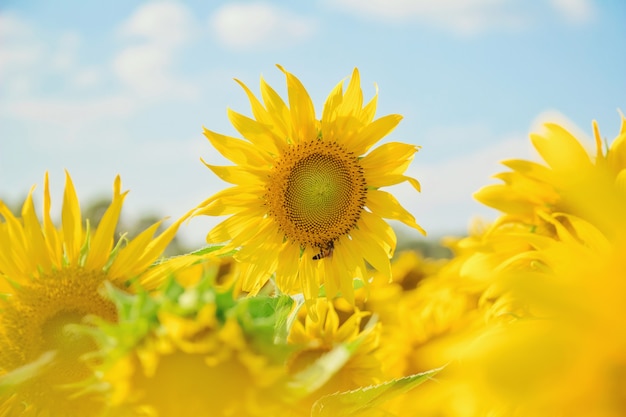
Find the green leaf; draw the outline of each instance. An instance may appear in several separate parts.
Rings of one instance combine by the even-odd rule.
[[[276,360],[283,360],[286,353],[293,348],[284,343],[277,343],[277,335],[284,331],[283,328],[294,303],[290,296],[285,295],[278,296],[259,296],[244,298],[239,300],[234,312],[244,332],[255,347],[270,357]]]
[[[374,412],[381,405],[387,401],[397,396],[404,394],[429,379],[443,368],[438,368],[428,371],[392,380],[379,384],[350,391],[337,393],[325,396],[316,401],[313,406],[311,416],[314,417],[327,417],[343,415],[352,415],[366,411]],[[381,411],[379,413],[385,413]]]

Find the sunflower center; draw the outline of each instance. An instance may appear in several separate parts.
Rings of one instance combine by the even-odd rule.
[[[270,172],[266,190],[265,199],[269,209],[269,215],[273,217],[287,238],[299,242],[302,247],[329,248],[334,241],[354,228],[360,217],[365,202],[367,190],[363,170],[354,154],[335,142],[325,142],[318,139],[293,146],[283,153]]]
[[[66,324],[80,323],[86,315],[93,314],[110,321],[115,321],[117,317],[115,305],[100,295],[99,288],[106,277],[101,271],[87,271],[80,269],[67,268],[40,277],[21,287],[6,302],[0,322],[6,333],[6,339],[0,341],[0,349],[4,352],[0,357],[0,368],[11,370],[36,359],[44,352],[56,351],[55,365],[47,380],[52,385],[75,382],[88,375],[88,369],[78,360],[82,354],[94,350],[95,344],[89,336],[69,331]]]

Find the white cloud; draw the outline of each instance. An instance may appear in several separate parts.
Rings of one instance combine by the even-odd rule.
[[[482,187],[495,181],[490,177],[507,169],[499,163],[510,158],[538,160],[527,134],[512,134],[502,138],[497,143],[460,156],[451,158],[438,163],[426,164],[422,163],[418,154],[406,174],[419,180],[422,186],[422,192],[418,194],[407,183],[389,189],[407,209],[430,234],[437,235],[451,233],[464,233],[471,218],[479,215],[485,218],[495,218],[495,212],[475,201],[472,195]]]
[[[392,21],[404,21],[413,20],[434,26],[442,27],[453,32],[461,34],[474,34],[491,28],[502,28],[515,29],[525,25],[525,19],[514,7],[513,1],[509,0],[369,0],[328,0],[327,4],[361,15]]]
[[[172,73],[172,67],[180,48],[189,40],[195,25],[190,13],[184,5],[168,1],[151,3],[140,7],[129,19],[120,26],[118,33],[125,42],[129,40],[133,43],[127,46],[114,58],[112,66],[114,72],[124,84],[135,92],[145,96],[178,97],[190,98],[195,95],[195,89],[193,85],[175,77]]]
[[[164,46],[169,45],[179,45],[185,42],[193,32],[193,23],[191,14],[185,6],[179,3],[168,1],[160,1],[146,4],[137,9],[135,13],[120,27],[119,34],[125,37],[137,37],[159,43]]]
[[[71,31],[66,32],[57,37],[44,37],[28,22],[14,15],[6,14],[0,14],[0,83],[3,87],[4,98],[11,97],[19,99],[35,93],[38,87],[48,82],[47,77],[54,76],[56,85],[60,76],[68,85],[78,88],[93,87],[99,84],[101,71],[93,67],[87,69],[81,68],[79,60],[81,46],[83,41],[79,33]]]
[[[54,69],[61,71],[70,71],[75,65],[78,51],[82,41],[79,35],[74,32],[65,32],[59,40],[58,48],[50,63]]]
[[[585,23],[593,19],[595,15],[595,9],[591,0],[550,0],[552,7],[562,16],[568,21],[572,23]]]
[[[244,49],[261,47],[271,49],[277,46],[287,46],[307,38],[315,32],[315,23],[312,19],[300,16],[267,3],[258,2],[256,3],[245,3],[227,4],[217,10],[210,20],[210,25],[218,38],[225,46],[237,49]]]
[[[38,62],[42,57],[43,51],[43,47],[36,37],[33,28],[26,22],[14,15],[2,13],[0,15],[0,80],[6,80],[7,73],[18,73]]]
[[[79,88],[86,88],[93,87],[97,85],[101,82],[103,74],[101,70],[92,66],[91,68],[82,69],[76,72],[76,74],[72,78],[73,85]]]
[[[33,99],[13,100],[9,104],[0,106],[0,116],[34,122],[40,122],[78,129],[96,121],[109,119],[124,118],[136,109],[138,102],[126,96],[108,96],[84,100],[50,99],[37,98]]]

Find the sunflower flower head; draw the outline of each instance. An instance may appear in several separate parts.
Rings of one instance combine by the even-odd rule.
[[[233,415],[244,416],[263,415],[276,407],[267,399],[274,395],[272,389],[284,375],[281,359],[285,354],[273,346],[274,324],[291,311],[291,299],[286,296],[271,299],[267,297],[246,298],[239,302],[232,297],[232,293],[216,289],[212,284],[213,279],[202,279],[185,289],[175,279],[171,279],[159,293],[130,295],[110,287],[109,291],[121,315],[119,323],[98,322],[99,332],[93,333],[100,348],[96,364],[101,380],[93,387],[104,387],[109,396],[110,412],[121,416],[151,415],[165,416],[191,415]],[[206,269],[207,274],[216,272]]]
[[[253,119],[233,111],[228,113],[231,122],[244,139],[230,137],[205,129],[204,134],[221,154],[237,165],[233,166],[215,166],[206,164],[217,176],[234,185],[214,195],[198,206],[196,215],[230,216],[207,234],[207,241],[211,243],[227,242],[224,251],[239,249],[236,259],[250,265],[252,279],[244,283],[244,291],[256,293],[273,273],[279,288],[286,293],[303,293],[308,301],[317,298],[320,285],[324,285],[327,296],[341,295],[349,300],[353,299],[353,282],[354,278],[368,281],[367,264],[390,277],[390,259],[396,247],[396,235],[382,218],[398,220],[422,232],[414,217],[403,208],[393,196],[379,188],[407,181],[419,191],[420,183],[404,174],[418,147],[391,141],[371,150],[372,146],[393,130],[401,120],[401,116],[394,114],[375,119],[376,97],[364,105],[359,73],[355,68],[345,93],[341,82],[328,95],[320,120],[316,117],[313,104],[305,88],[296,77],[279,66],[287,81],[288,105],[265,81],[261,79],[261,102],[244,84],[240,83],[250,100]]]
[[[51,201],[47,174],[44,181],[43,222],[39,221],[35,213],[31,190],[22,208],[21,219],[14,216],[4,203],[0,202],[0,214],[4,220],[0,225],[0,323],[0,378],[10,381],[29,370],[29,377],[22,377],[19,384],[7,384],[6,394],[15,399],[3,406],[9,410],[8,415],[20,415],[27,410],[37,414],[90,416],[98,412],[99,402],[94,395],[76,396],[75,384],[90,376],[92,372],[78,359],[96,347],[89,337],[68,331],[67,325],[81,322],[86,315],[95,315],[107,321],[117,321],[117,313],[113,303],[101,295],[100,289],[105,280],[123,288],[157,259],[173,237],[182,219],[171,226],[157,238],[152,238],[159,224],[153,225],[125,245],[122,240],[115,244],[115,230],[126,194],[121,191],[121,179],[115,178],[112,200],[97,228],[84,227],[77,196],[70,176],[66,173],[66,184],[62,212],[62,224],[57,228],[50,217]],[[41,361],[46,362],[41,366],[33,366]]]

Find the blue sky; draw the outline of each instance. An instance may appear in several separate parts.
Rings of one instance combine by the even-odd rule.
[[[256,92],[261,75],[280,92],[285,92],[285,80],[275,64],[280,63],[301,79],[313,98],[319,116],[327,93],[358,66],[366,98],[379,89],[378,116],[396,112],[405,116],[400,126],[385,139],[422,145],[409,171],[422,182],[423,191],[419,195],[402,186],[392,190],[432,236],[464,232],[475,216],[492,219],[496,213],[472,201],[472,193],[490,181],[489,176],[501,170],[497,162],[508,157],[534,157],[527,138],[544,121],[561,121],[588,140],[592,119],[598,120],[602,134],[612,140],[619,128],[618,108],[626,112],[626,1],[561,0],[403,0],[235,1],[7,1],[0,2],[0,197],[14,204],[36,183],[40,194],[45,170],[50,172],[56,210],[62,202],[63,169],[69,169],[82,200],[109,193],[115,174],[121,174],[124,188],[131,190],[124,211],[129,218],[147,212],[176,218],[225,185],[201,164],[200,157],[214,164],[227,164],[202,136],[202,126],[235,136],[226,116],[227,107],[250,115],[248,100],[232,78],[239,78]],[[187,242],[201,244],[206,231],[220,219],[194,219],[181,231]]]

